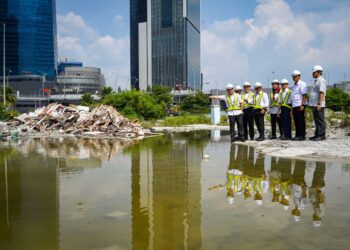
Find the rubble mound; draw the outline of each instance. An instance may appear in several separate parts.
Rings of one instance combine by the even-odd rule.
[[[95,108],[90,111],[90,107],[80,106],[64,106],[61,104],[54,103],[30,113],[23,114],[15,118],[15,126],[22,132],[36,132],[43,133],[57,131],[61,134],[86,135],[100,135],[104,134],[108,135],[112,135],[116,137],[139,137],[144,135],[141,125],[137,122],[133,122],[121,115],[117,110],[110,106],[102,105]]]

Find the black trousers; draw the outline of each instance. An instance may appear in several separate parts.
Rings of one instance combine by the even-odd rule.
[[[303,111],[300,110],[300,107],[294,107],[293,110],[293,115],[296,132],[295,137],[300,137],[305,138],[306,132],[305,114],[305,110]]]
[[[254,111],[253,107],[251,107],[243,110],[243,118],[244,136],[247,141],[248,139],[248,129],[249,131],[249,136],[251,140],[254,140]]]
[[[288,139],[292,139],[291,122],[291,109],[282,106],[281,109],[281,116],[280,114],[283,130],[284,135],[283,133],[284,138]]]
[[[270,114],[271,118],[271,124],[272,136],[274,137],[278,136],[276,135],[277,125],[278,124],[280,135],[283,136],[283,132],[281,118],[276,115],[278,114]]]
[[[325,109],[323,108],[319,111],[318,112],[316,107],[312,107],[313,115],[316,129],[315,132],[315,136],[318,137],[325,138],[326,134],[326,130],[325,113]]]
[[[261,114],[261,109],[255,109],[254,112],[254,118],[258,132],[259,132],[259,137],[261,138],[265,138],[265,123],[264,121],[265,113],[263,114]]]
[[[233,116],[227,116],[229,117],[230,129],[231,140],[232,142],[235,138],[236,134],[235,130],[235,126],[237,123],[238,136],[240,139],[244,139],[243,122],[243,114],[239,114],[241,115]]]

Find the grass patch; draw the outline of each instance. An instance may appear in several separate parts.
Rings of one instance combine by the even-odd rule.
[[[158,126],[175,127],[187,125],[200,124],[211,124],[211,119],[209,116],[201,115],[185,115],[183,116],[167,117],[163,120],[159,122]]]

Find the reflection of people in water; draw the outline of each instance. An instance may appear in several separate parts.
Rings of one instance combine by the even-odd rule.
[[[279,162],[279,169],[281,174],[280,181],[280,192],[281,196],[280,203],[285,208],[283,209],[288,210],[289,206],[290,193],[291,185],[291,160],[289,159],[280,159]]]
[[[246,153],[244,154],[246,157],[243,167],[243,174],[242,181],[243,195],[245,200],[250,200],[252,196],[253,192],[253,179],[254,173],[253,175],[254,169],[254,149],[250,147],[246,147]]]
[[[317,162],[316,164],[316,168],[314,172],[311,188],[310,186],[309,191],[309,199],[314,211],[313,218],[313,226],[317,227],[321,226],[321,222],[322,218],[321,214],[322,210],[320,205],[324,204],[325,199],[324,197],[324,193],[322,192],[322,188],[325,187],[325,179],[324,181],[326,167],[324,162]]]
[[[272,195],[272,202],[275,203],[279,202],[280,200],[280,187],[281,173],[279,167],[278,168],[277,158],[273,157],[272,159],[271,157],[271,168],[269,174],[270,187],[270,191]]]
[[[241,194],[242,192],[242,165],[244,162],[244,158],[246,154],[245,152],[246,147],[241,147],[237,145],[231,145],[230,156],[230,161],[227,174],[227,199],[229,203],[229,204],[233,204],[234,200],[235,194]]]
[[[292,215],[293,215],[296,222],[300,221],[301,212],[305,207],[306,200],[307,196],[307,186],[305,180],[305,176],[306,162],[301,160],[296,160],[292,180],[292,188],[293,196],[294,208],[292,211]]]

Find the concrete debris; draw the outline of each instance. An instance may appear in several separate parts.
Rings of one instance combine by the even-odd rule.
[[[81,135],[94,136],[109,135],[115,137],[134,138],[141,137],[145,135],[140,124],[137,122],[133,122],[123,116],[112,107],[104,105],[98,106],[90,111],[90,107],[80,106],[64,106],[58,103],[54,103],[27,114],[22,114],[15,118],[14,122],[7,123],[8,126],[16,129],[18,133],[28,133],[32,132],[43,133],[57,132],[61,134]],[[14,134],[11,130],[9,133]]]

